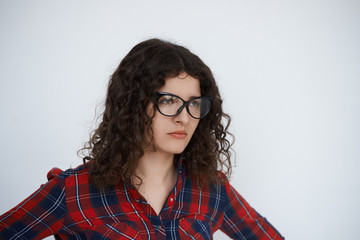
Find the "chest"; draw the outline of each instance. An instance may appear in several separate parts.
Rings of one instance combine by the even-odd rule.
[[[145,185],[141,187],[140,186],[139,193],[141,198],[149,204],[156,215],[159,215],[164,206],[167,202],[167,200],[170,201],[167,205],[172,205],[174,198],[171,193],[172,188],[169,184],[169,186],[165,185]]]
[[[165,196],[158,215],[149,202],[144,199],[134,197],[130,192],[125,189],[118,189],[106,194],[102,194],[98,192],[85,191],[78,191],[74,197],[67,197],[67,208],[68,214],[64,221],[64,226],[60,232],[60,236],[64,239],[97,239],[105,236],[108,239],[211,239],[212,234],[218,229],[222,221],[223,215],[220,210],[222,206],[221,197],[210,197],[214,195],[207,192],[195,192],[183,188],[179,191],[172,191]],[[73,193],[68,192],[66,196],[72,196]]]

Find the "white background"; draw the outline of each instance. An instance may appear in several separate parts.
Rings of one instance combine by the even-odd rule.
[[[233,118],[231,131],[235,134],[236,168],[231,182],[254,208],[263,215],[289,240],[315,239],[357,239],[360,222],[360,190],[359,186],[360,154],[360,73],[360,2],[347,0],[306,0],[290,1],[286,0],[180,1],[98,1],[88,0],[36,1],[0,0],[0,150],[1,158],[0,191],[0,212],[3,213],[18,203],[46,181],[46,172],[55,166],[64,169],[82,164],[76,152],[87,139],[94,123],[95,109],[104,100],[106,85],[109,77],[125,54],[137,43],[151,37],[159,37],[185,46],[201,57],[213,71],[223,96],[225,109]],[[214,239],[227,239],[222,233],[216,233]]]

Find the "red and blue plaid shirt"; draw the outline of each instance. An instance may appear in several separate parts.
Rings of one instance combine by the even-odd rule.
[[[105,192],[101,192],[90,183],[87,170],[83,165],[63,172],[59,169],[54,169],[49,172],[48,177],[49,181],[24,201],[0,217],[0,239],[41,239],[54,234],[56,239],[195,239],[212,239],[212,235],[216,230],[220,229],[233,239],[284,239],[269,222],[255,211],[236,191],[228,182],[223,183],[220,181],[216,184],[200,187],[198,180],[186,176],[184,167],[180,165],[178,171],[178,180],[168,197],[159,215],[158,216],[143,197],[133,188],[124,183],[118,185]]]

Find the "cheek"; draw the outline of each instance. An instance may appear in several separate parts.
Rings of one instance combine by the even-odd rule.
[[[153,117],[151,126],[153,131],[154,136],[158,135],[165,131],[166,126],[169,124],[169,119],[168,119],[156,111],[154,117]]]
[[[191,127],[192,135],[194,133],[199,124],[199,120],[194,119],[194,122],[192,122]]]

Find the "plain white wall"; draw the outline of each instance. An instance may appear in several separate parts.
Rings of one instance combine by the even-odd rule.
[[[122,58],[136,43],[151,37],[159,37],[184,45],[200,56],[212,68],[223,95],[225,109],[232,117],[232,130],[237,138],[234,147],[237,162],[232,181],[237,190],[288,239],[324,239],[328,240],[357,238],[360,224],[360,190],[359,186],[360,154],[360,80],[360,2],[347,0],[251,1],[240,0],[226,1],[194,1],[98,1],[88,0],[36,1],[0,0],[0,128],[1,136],[0,213],[4,212],[18,203],[46,181],[46,172],[55,166],[64,169],[82,164],[76,152],[88,138],[95,114],[95,107],[102,102],[109,77]],[[214,239],[227,239],[223,234],[217,233]]]

